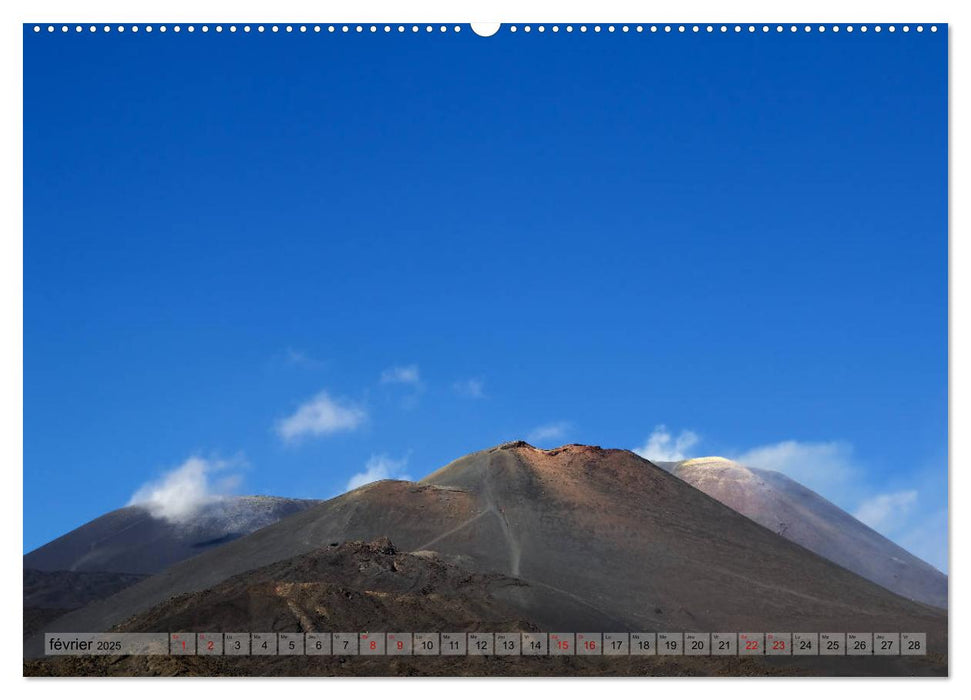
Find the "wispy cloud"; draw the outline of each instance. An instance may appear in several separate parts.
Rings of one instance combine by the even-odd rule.
[[[872,471],[856,457],[852,445],[844,441],[803,442],[789,440],[754,448],[730,457],[747,466],[772,470],[783,473],[835,503],[875,530],[942,571],[946,571],[948,564],[947,541],[947,508],[941,506],[940,480],[947,481],[944,467],[926,469],[896,476],[889,489],[885,480],[873,478]],[[921,488],[910,488],[914,483]]]
[[[948,509],[934,495],[934,478],[918,479],[922,489],[908,489],[879,493],[864,499],[853,513],[855,517],[912,553],[942,571],[948,571]]]
[[[361,426],[367,418],[366,410],[358,406],[331,398],[326,391],[322,391],[299,407],[293,414],[277,422],[276,431],[283,440],[291,441],[304,436],[318,436],[353,430]]]
[[[650,435],[644,445],[633,451],[648,460],[669,462],[685,460],[691,456],[690,451],[700,440],[698,434],[690,430],[682,430],[678,435],[674,436],[665,425],[658,425]]]
[[[736,461],[750,467],[767,469],[781,472],[811,489],[821,493],[827,490],[832,493],[853,478],[861,469],[854,461],[852,444],[841,441],[815,442],[803,442],[791,440],[775,443],[753,448],[738,454],[727,455]]]
[[[380,382],[383,384],[402,384],[415,386],[419,386],[421,382],[419,367],[415,364],[406,366],[397,366],[387,369],[382,372]]]
[[[366,463],[363,471],[355,474],[348,481],[346,491],[350,491],[366,484],[385,479],[411,480],[410,476],[403,471],[407,464],[407,457],[399,459],[393,459],[384,454],[372,455]]]
[[[917,500],[918,493],[915,489],[890,493],[881,493],[866,499],[859,505],[853,514],[857,519],[878,531],[886,528],[891,522],[908,516]]]
[[[314,358],[310,355],[302,350],[291,348],[287,348],[285,356],[285,360],[287,364],[297,367],[308,368],[317,368],[323,365],[323,362]]]
[[[234,465],[239,466],[239,461],[232,463],[220,460],[209,460],[193,456],[178,466],[140,487],[133,495],[127,505],[144,507],[155,517],[171,522],[184,522],[205,506],[235,491],[241,482],[241,475],[227,472]],[[211,480],[211,475],[223,472],[222,478]]]
[[[949,558],[947,533],[949,528],[947,507],[934,507],[921,505],[922,495],[918,495],[918,506],[912,510],[909,516],[893,524],[893,532],[881,532],[910,552],[944,572],[948,572]]]
[[[535,444],[542,444],[551,441],[557,441],[562,439],[571,427],[571,423],[564,421],[560,421],[539,426],[530,431],[527,435],[527,442]]]
[[[461,397],[473,399],[480,399],[485,398],[484,388],[484,384],[483,380],[476,378],[469,378],[471,379],[460,380],[453,383],[452,388],[455,393]]]

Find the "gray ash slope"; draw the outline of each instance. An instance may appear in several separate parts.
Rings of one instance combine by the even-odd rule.
[[[211,589],[230,577],[310,552],[333,543],[389,537],[402,552],[434,551],[439,558],[476,573],[506,575],[525,584],[508,590],[503,602],[545,629],[632,630],[708,630],[773,629],[809,631],[858,630],[926,631],[931,649],[946,650],[946,613],[902,598],[779,536],[631,452],[578,446],[541,451],[523,443],[513,443],[464,456],[418,483],[383,481],[362,487],[174,566],[109,598],[64,616],[50,625],[48,631],[106,630],[175,596]],[[34,638],[25,653],[38,653],[38,640]]]
[[[733,509],[790,540],[904,597],[941,608],[948,608],[948,581],[947,576],[878,533],[815,492],[776,471],[751,468],[723,458],[708,457],[658,464],[678,477]]]
[[[171,522],[154,516],[143,506],[128,506],[103,515],[24,555],[23,568],[42,571],[97,572],[132,574],[154,574],[178,562],[244,536],[319,503],[319,501],[260,496],[245,496],[218,499],[207,505],[186,522]]]

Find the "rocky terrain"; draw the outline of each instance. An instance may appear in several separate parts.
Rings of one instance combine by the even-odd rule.
[[[446,659],[152,659],[49,659],[25,662],[28,673],[230,673],[277,674],[523,673],[742,674],[769,673],[927,675],[946,673],[947,617],[944,611],[897,595],[783,537],[629,451],[577,445],[542,451],[519,441],[462,457],[418,482],[380,481],[305,509],[264,528],[180,562],[109,597],[48,623],[47,630],[239,631],[366,630],[402,625],[400,631],[441,631],[523,629],[590,631],[925,631],[928,635],[929,657],[774,659],[630,658],[618,666],[612,659],[469,659],[458,665]],[[41,638],[33,636],[25,644],[25,657],[38,656]]]

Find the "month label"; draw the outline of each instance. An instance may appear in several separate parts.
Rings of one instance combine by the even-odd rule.
[[[45,633],[44,638],[45,655],[166,655],[170,653],[170,642],[169,635],[165,633]]]

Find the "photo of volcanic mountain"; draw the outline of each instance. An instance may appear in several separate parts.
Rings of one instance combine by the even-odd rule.
[[[194,677],[947,677],[953,665],[950,459],[949,27],[946,23],[683,24],[611,23],[122,23],[22,25],[22,159],[22,239],[12,232],[12,303],[19,420],[6,421],[22,444],[22,527],[7,530],[21,542],[22,675],[29,694],[62,686],[39,678]]]
[[[47,623],[45,631],[290,631],[432,629],[461,631],[782,629],[798,618],[800,631],[919,629],[927,632],[930,657],[838,658],[763,660],[770,672],[850,674],[895,673],[911,675],[946,673],[947,626],[945,610],[900,596],[770,530],[632,452],[574,444],[545,451],[517,441],[462,457],[418,482],[384,480],[368,484],[336,498],[306,506],[275,523],[181,561],[110,596]],[[567,671],[608,673],[753,673],[753,662],[657,659],[611,670],[606,664]],[[291,659],[284,662],[248,661],[239,672],[337,674],[336,659],[309,667]],[[542,675],[556,671],[549,661],[522,660],[502,667],[501,673]],[[76,662],[49,659],[27,662],[28,673],[77,673]],[[104,673],[150,673],[155,661],[131,656],[126,663],[102,667]],[[171,660],[167,672],[203,673],[206,660]],[[834,530],[853,518],[830,505]],[[28,656],[41,655],[39,636],[26,640]],[[398,673],[404,667],[397,667],[365,666],[371,673]],[[425,660],[414,660],[406,668],[419,673]],[[478,672],[474,663],[449,672]],[[425,672],[446,672],[439,664]]]

